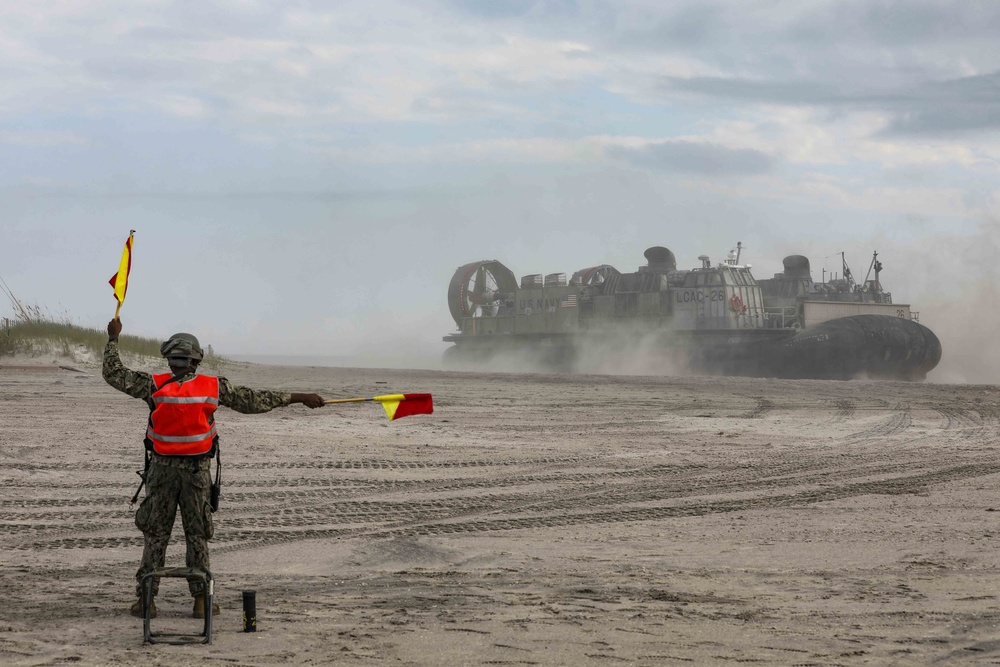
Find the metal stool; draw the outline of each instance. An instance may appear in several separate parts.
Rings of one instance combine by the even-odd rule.
[[[142,577],[141,586],[143,593],[144,641],[148,643],[187,644],[197,643],[212,644],[212,631],[214,587],[214,582],[211,572],[206,568],[197,568],[180,567],[176,568],[158,568]],[[200,580],[205,583],[205,613],[203,630],[201,634],[153,632],[150,627],[151,602],[153,598],[153,580],[164,577]]]

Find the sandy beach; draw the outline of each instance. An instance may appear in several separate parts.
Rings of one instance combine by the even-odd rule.
[[[211,646],[143,645],[141,621],[128,615],[142,542],[128,507],[141,465],[146,406],[106,386],[94,364],[13,368],[17,361],[0,364],[0,511],[0,663],[7,665],[577,665],[855,665],[1000,664],[1000,561],[996,554],[1000,514],[1000,391],[997,386],[708,378],[486,374],[232,364],[220,374],[250,387],[314,391],[329,398],[430,391],[436,413],[389,422],[377,404],[352,404],[311,411],[299,405],[256,416],[220,409],[224,486],[211,559],[220,613]],[[198,629],[183,580],[163,581],[154,627]],[[259,632],[241,633],[241,592],[256,589]],[[184,544],[178,517],[167,565],[182,565]]]

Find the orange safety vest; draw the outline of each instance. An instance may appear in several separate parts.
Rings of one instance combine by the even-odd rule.
[[[197,375],[192,379],[181,382],[166,382],[173,376],[168,373],[153,375],[154,383],[158,388],[153,394],[154,407],[147,430],[147,438],[152,441],[154,453],[170,456],[194,456],[207,454],[211,451],[216,432],[214,416],[219,400],[219,385],[217,376]]]

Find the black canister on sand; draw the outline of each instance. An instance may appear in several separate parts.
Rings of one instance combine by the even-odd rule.
[[[257,628],[256,601],[256,591],[252,590],[242,590],[243,604],[243,632],[256,632]]]

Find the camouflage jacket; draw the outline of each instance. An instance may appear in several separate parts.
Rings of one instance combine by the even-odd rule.
[[[153,376],[149,373],[129,369],[122,362],[119,353],[117,340],[110,340],[105,347],[103,361],[103,377],[109,385],[135,398],[144,400],[152,410],[154,406],[152,397],[155,390]],[[238,412],[250,414],[267,412],[275,408],[291,405],[291,393],[263,390],[258,390],[236,385],[223,377],[219,377],[219,403]],[[168,459],[184,459],[189,457],[171,457],[157,456],[157,460]],[[196,374],[191,373],[180,380],[183,381]]]

